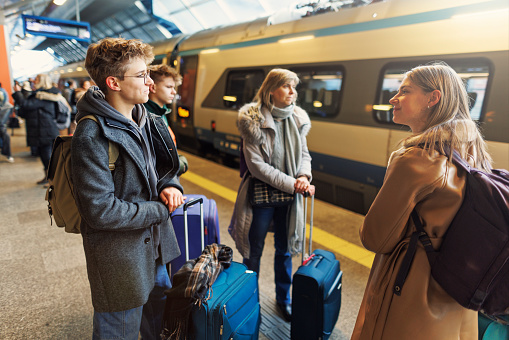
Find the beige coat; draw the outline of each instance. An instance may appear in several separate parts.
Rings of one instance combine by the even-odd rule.
[[[424,228],[430,237],[435,249],[439,248],[443,236],[461,204],[465,183],[465,173],[457,174],[457,168],[444,157],[436,152],[431,156],[415,146],[406,149],[402,148],[391,155],[383,186],[368,212],[360,232],[362,243],[367,249],[376,253],[352,337],[353,340],[478,340],[477,312],[463,308],[444,291],[430,275],[430,267],[423,245],[419,244],[400,297],[393,294],[394,282],[407,248],[410,237],[415,228],[409,216],[415,205],[424,223]]]

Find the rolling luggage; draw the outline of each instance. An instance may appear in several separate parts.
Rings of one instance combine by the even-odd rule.
[[[328,339],[331,334],[338,319],[341,305],[342,272],[340,269],[340,264],[333,253],[325,250],[318,249],[311,253],[313,219],[314,197],[312,197],[311,204],[310,220],[309,257],[305,260],[305,246],[303,241],[302,252],[302,264],[295,273],[293,279],[292,302],[291,339],[296,340]],[[304,217],[306,222],[307,208],[307,197],[305,200],[305,210]],[[304,236],[305,234],[306,226],[304,226]]]
[[[206,303],[196,304],[192,307],[189,320],[188,331],[186,339],[199,340],[258,340],[261,320],[257,274],[249,269],[243,264],[235,262],[231,262],[230,266],[221,272],[207,293],[210,298]],[[199,202],[203,212],[203,196],[184,203],[183,207],[185,228],[184,233],[184,256],[190,253],[187,240],[190,233],[186,228],[191,223],[187,223],[188,211]],[[202,240],[205,233],[200,232]],[[172,336],[163,338],[173,340]]]
[[[490,317],[479,311],[478,318],[479,340],[504,340],[509,339],[509,315],[498,316],[497,320],[494,319],[494,317]]]
[[[196,258],[200,256],[205,246],[214,243],[220,243],[218,212],[215,200],[206,197],[202,195],[187,195],[186,202],[201,198],[204,206],[192,205],[185,211],[183,206],[178,208],[172,213],[171,218],[173,226],[177,239],[180,250],[185,249],[185,242],[186,238],[185,231],[185,217],[184,215],[187,211],[188,231],[190,236],[189,241],[189,253],[187,258]],[[186,261],[186,255],[183,251],[180,256],[170,262],[171,266],[169,272],[170,278],[183,266]],[[200,209],[203,209],[204,236],[203,240],[197,236],[201,234],[201,226]]]
[[[244,264],[232,262],[230,267],[224,270],[218,277],[212,287],[213,297],[205,304],[200,307],[195,306],[192,313],[191,339],[202,340],[211,340],[216,339],[227,340],[232,339],[237,340],[257,340],[259,335],[259,329],[261,320],[257,277],[255,272],[248,270]]]

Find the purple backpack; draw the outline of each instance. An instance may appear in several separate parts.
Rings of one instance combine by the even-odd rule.
[[[408,249],[397,276],[393,293],[400,295],[419,240],[426,250],[431,267],[431,274],[447,293],[463,306],[476,311],[480,310],[489,315],[509,314],[509,172],[505,170],[495,169],[488,173],[472,167],[454,151],[453,161],[459,169],[465,170],[467,174],[465,194],[463,202],[445,235],[440,250],[434,250],[415,209],[411,215],[417,230],[412,235]]]

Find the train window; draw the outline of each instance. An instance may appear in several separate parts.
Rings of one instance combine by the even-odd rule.
[[[225,107],[233,109],[238,109],[243,105],[252,101],[264,79],[264,72],[261,70],[244,70],[240,71],[230,71],[227,78],[226,90],[222,100]]]
[[[299,76],[300,82],[297,88],[298,93],[297,104],[307,112],[310,116],[314,117],[329,118],[337,115],[339,110],[344,72],[336,66],[327,66],[325,67],[317,67],[295,68],[292,70]]]
[[[468,61],[462,61],[461,65],[456,65],[452,62],[448,64],[458,73],[465,85],[470,101],[470,113],[473,120],[478,121],[481,119],[482,110],[490,73],[489,65],[486,62],[484,66],[477,60],[469,65]],[[398,91],[398,89],[403,79],[403,74],[412,67],[405,69],[397,67],[398,68],[388,68],[385,70],[380,92],[377,102],[373,107],[374,117],[378,122],[387,123],[392,123],[392,105],[388,102]]]

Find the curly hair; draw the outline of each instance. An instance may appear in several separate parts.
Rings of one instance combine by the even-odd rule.
[[[88,49],[85,61],[85,67],[91,78],[103,92],[107,92],[106,78],[110,76],[115,76],[122,80],[127,69],[129,62],[135,59],[142,59],[148,66],[154,59],[153,47],[137,39],[127,40],[123,38],[104,38],[97,43],[91,44]]]
[[[177,71],[177,70],[165,64],[161,64],[157,65],[153,65],[149,66],[150,76],[154,82],[155,83],[157,83],[163,80],[163,78],[170,77],[175,81],[175,86],[178,86],[182,84],[182,77]]]

